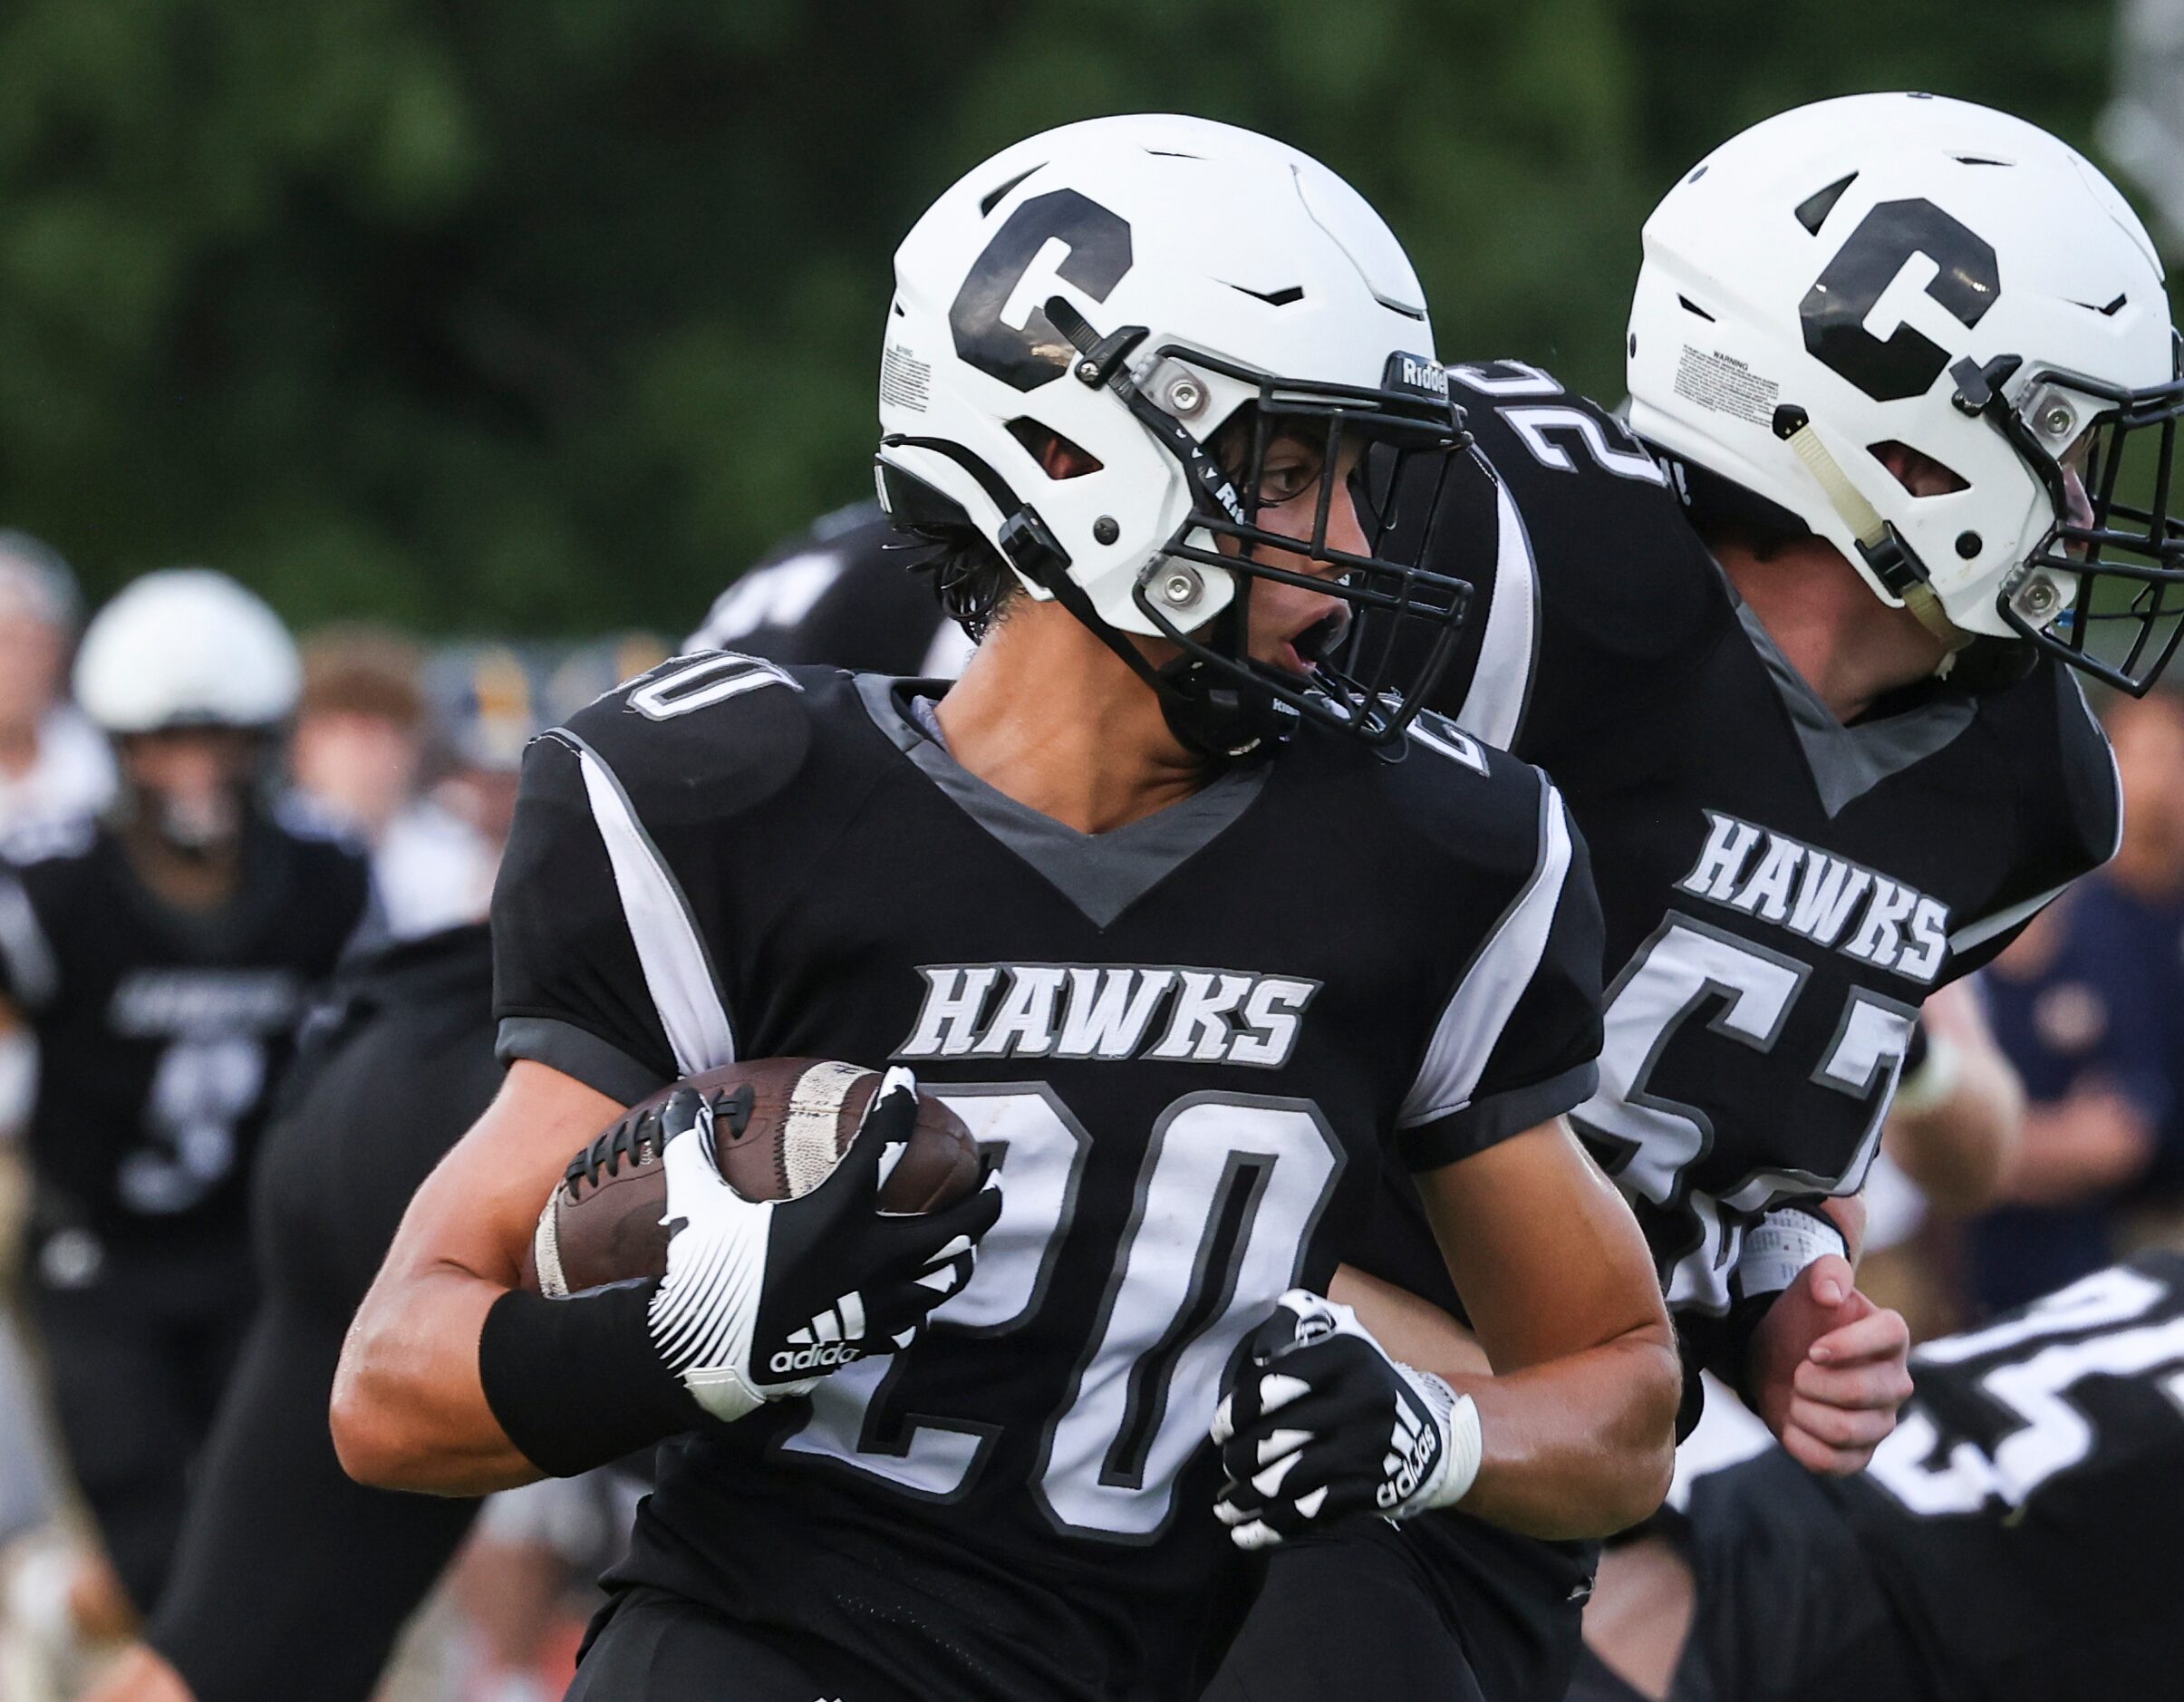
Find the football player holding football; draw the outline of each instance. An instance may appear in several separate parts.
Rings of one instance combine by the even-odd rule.
[[[1389,1165],[1406,1166],[1497,1377],[1377,1388],[1375,1462],[1304,1499],[1399,1513],[1451,1503],[1545,1536],[1598,1535],[1644,1513],[1664,1489],[1678,1372],[1642,1235],[1561,1118],[1594,1089],[1599,934],[1581,843],[1539,772],[1416,713],[1461,619],[1464,587],[1379,546],[1404,479],[1482,481],[1435,363],[1416,276],[1387,226],[1332,172],[1279,142],[1197,120],[1132,117],[1068,127],[1009,149],[944,194],[904,242],[884,344],[880,486],[896,521],[948,539],[958,604],[991,630],[954,688],[778,666],[725,652],[681,658],[608,695],[534,745],[494,915],[505,1088],[418,1196],[349,1339],[333,1397],[334,1439],[352,1473],[391,1486],[467,1493],[580,1468],[672,1434],[575,1697],[1160,1697],[1193,1695],[1227,1553],[1204,1428],[1225,1364],[1278,1298],[1323,1285],[1364,1230]],[[516,1289],[522,1251],[569,1154],[637,1098],[732,1059],[795,1054],[897,1066],[837,1169],[798,1198],[753,1204],[720,1181],[694,1095],[669,1125],[667,1272],[556,1301]],[[872,1204],[886,1137],[910,1103],[909,1065],[970,1124],[1007,1182],[927,1216],[884,1217]],[[1421,628],[1418,659],[1352,678],[1325,662],[1357,611]]]
[[[307,995],[326,978],[367,913],[370,880],[362,857],[269,806],[266,772],[300,681],[295,650],[274,612],[231,579],[202,568],[147,574],[110,602],[88,626],[74,668],[77,701],[116,745],[121,785],[105,816],[14,835],[0,869],[0,1023],[21,1022],[36,1036],[42,1067],[26,1141],[34,1179],[27,1283],[31,1312],[43,1339],[61,1436],[129,1606],[147,1612],[158,1600],[182,1520],[188,1477],[249,1319],[255,1291],[246,1217],[250,1158]],[[104,1592],[86,1585],[74,1592],[80,1618],[111,1630],[121,1613],[93,1611]]]
[[[1656,1251],[1692,1373],[1709,1366],[1746,1396],[1796,1462],[1822,1473],[1861,1468],[1909,1389],[1904,1323],[1855,1289],[1860,1189],[1926,995],[1986,962],[2063,887],[2112,854],[2120,823],[2114,768],[2079,680],[2143,691],[2170,659],[2184,607],[2184,536],[2168,512],[2172,447],[2184,396],[2160,263],[2139,219],[2095,168],[2044,131],[1986,109],[1918,94],[1838,99],[1778,116],[1728,141],[1679,181],[1649,219],[1628,334],[1628,424],[1518,361],[1450,369],[1497,488],[1445,498],[1425,560],[1476,585],[1474,613],[1435,700],[1474,736],[1539,762],[1563,789],[1593,853],[1606,920],[1608,994],[1600,1084],[1571,1120],[1634,1204]],[[1392,1623],[1402,1592],[1380,1591],[1331,1638],[1300,1629],[1385,1531],[1279,1556],[1219,1696],[1369,1680],[1386,1652],[1447,1638],[1428,1611]],[[1348,1256],[1367,1272],[1453,1308],[1415,1204],[1391,1187],[1384,1220]],[[1462,1573],[1463,1523],[1443,1515],[1409,1527],[1396,1571]],[[1309,1349],[1283,1364],[1329,1400],[1386,1383],[1387,1368],[1355,1355],[1318,1372]],[[1376,1445],[1367,1426],[1298,1444],[1300,1484]],[[1258,1522],[1290,1534],[1315,1527],[1284,1489]],[[1231,1444],[1231,1476],[1261,1459],[1265,1426]]]

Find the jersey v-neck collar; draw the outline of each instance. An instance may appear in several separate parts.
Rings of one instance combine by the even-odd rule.
[[[1109,926],[1140,898],[1224,832],[1258,797],[1272,768],[1269,762],[1231,768],[1190,798],[1105,834],[1084,834],[1005,795],[963,768],[902,701],[898,691],[922,683],[865,674],[855,682],[862,700],[880,730],[977,825],[1039,875],[1100,929]]]
[[[1740,624],[1767,671],[1785,707],[1824,812],[1831,819],[1878,785],[1940,752],[1972,725],[1976,711],[1970,698],[1959,695],[1939,696],[1892,714],[1848,725],[1841,723],[1780,649],[1758,616],[1730,585],[1729,590]]]

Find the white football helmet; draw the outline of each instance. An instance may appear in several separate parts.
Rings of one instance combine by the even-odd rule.
[[[1386,224],[1344,180],[1296,149],[1249,131],[1185,116],[1132,116],[1087,121],[1032,137],[985,162],[941,197],[900,245],[881,372],[879,495],[898,525],[943,533],[971,528],[1000,552],[1034,598],[1059,600],[1155,686],[1180,735],[1204,749],[1234,754],[1310,715],[1380,742],[1397,737],[1450,649],[1469,587],[1380,553],[1354,556],[1326,546],[1328,484],[1322,480],[1318,537],[1304,543],[1254,527],[1259,462],[1273,434],[1306,429],[1333,454],[1346,432],[1432,454],[1441,475],[1467,459],[1413,267]],[[1251,579],[1291,576],[1312,560],[1338,562],[1348,574],[1314,588],[1438,628],[1426,679],[1352,681],[1322,663],[1313,683],[1249,662],[1245,630]],[[1254,425],[1221,464],[1207,449],[1217,430],[1250,404]],[[1165,636],[1185,655],[1156,672],[1123,634]],[[1365,492],[1358,511],[1379,552],[1392,517]],[[1395,489],[1396,454],[1375,454],[1370,484]]]
[[[1725,143],[1673,189],[1648,221],[1628,343],[1631,429],[1668,455],[1688,499],[1833,542],[1889,604],[1909,605],[1945,637],[2022,638],[2126,691],[2147,690],[2176,646],[2184,606],[2184,530],[2169,514],[2171,452],[2184,391],[2160,264],[2142,224],[2097,169],[2055,138],[2020,120],[1955,100],[1897,92],[1831,100],[1772,118]],[[1919,496],[1890,471],[1888,460],[1926,467]]]
[[[86,714],[111,735],[127,735],[187,726],[268,729],[288,718],[297,700],[302,674],[295,647],[278,616],[259,598],[223,574],[202,568],[175,568],[149,573],[130,584],[96,614],[84,633],[74,668],[74,693]]]

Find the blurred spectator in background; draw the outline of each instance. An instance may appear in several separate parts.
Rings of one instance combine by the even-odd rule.
[[[1966,1321],[1952,1233],[1962,1220],[1990,1206],[2014,1165],[2024,1126],[2025,1091],[2017,1073],[1996,1043],[1986,1015],[1986,975],[1984,972],[1939,990],[1925,1001],[1877,1156],[1861,1193],[1867,1218],[1860,1285],[1880,1303],[1903,1313],[1917,1341],[1947,1332]]]
[[[81,608],[73,578],[62,556],[25,533],[0,530],[0,836],[46,823],[76,820],[101,808],[113,794],[114,769],[106,741],[63,697],[63,682]]]
[[[0,846],[43,838],[101,808],[112,795],[115,770],[105,740],[65,699],[62,687],[81,609],[71,570],[57,553],[23,532],[0,530]],[[35,1086],[36,1046],[26,1029],[0,1033],[0,1546],[46,1525],[57,1507],[56,1473],[47,1441],[45,1422],[14,1314],[13,1280],[27,1191],[16,1140],[29,1114]]]
[[[69,1655],[69,1634],[110,1635],[159,1596],[181,1520],[186,1478],[246,1325],[254,1292],[244,1214],[247,1165],[307,991],[329,972],[365,911],[369,875],[357,855],[279,821],[266,794],[299,681],[295,646],[269,607],[223,575],[188,568],[145,575],[106,605],[86,633],[74,679],[85,712],[116,741],[122,784],[103,817],[12,846],[0,882],[0,1024],[30,1026],[41,1045],[41,1076],[27,1136],[34,1186],[25,1286],[45,1356],[67,1457],[112,1566],[84,1566],[16,1617],[43,1626],[56,1657]]]
[[[2147,1180],[2168,1194],[2184,1187],[2184,695],[2160,691],[2142,700],[2119,699],[2105,717],[2126,799],[2122,843],[2115,858],[2092,882],[2086,903],[2102,915],[2112,936],[2143,960],[2169,1083],[2168,1115],[2161,1124]]]
[[[2112,1258],[2117,1202],[2155,1170],[2164,1130],[2178,1113],[2184,1016],[2184,700],[2158,691],[2142,700],[2121,699],[2106,713],[2124,794],[2122,841],[2115,860],[2049,908],[1995,964],[1988,981],[1996,1036],[2024,1078],[2029,1102],[2020,1151],[2003,1185],[2003,1206],[1969,1227],[1967,1278],[1975,1301],[1991,1311],[2015,1306],[2103,1266]]]
[[[419,788],[431,751],[420,647],[388,628],[350,625],[323,629],[304,645],[304,684],[292,745],[291,766],[297,787],[313,805],[372,847],[374,880],[388,932],[395,938],[418,937],[452,926],[482,912],[498,853],[488,836]]]

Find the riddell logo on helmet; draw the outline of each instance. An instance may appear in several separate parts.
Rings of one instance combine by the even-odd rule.
[[[769,1360],[769,1368],[777,1374],[836,1368],[863,1357],[861,1349],[855,1345],[837,1342],[807,1347],[792,1351],[786,1349],[776,1352]]]
[[[1403,388],[1445,399],[1449,393],[1449,379],[1445,369],[1435,359],[1397,352],[1389,357],[1387,382],[1391,388]]]

